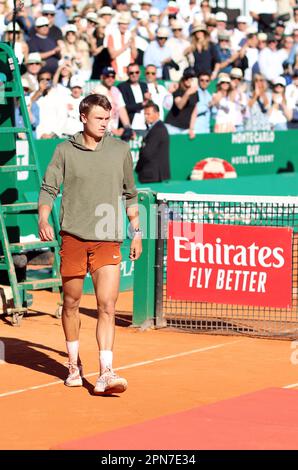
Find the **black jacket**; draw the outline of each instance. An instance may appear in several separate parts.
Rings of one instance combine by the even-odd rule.
[[[131,84],[129,80],[119,84],[118,87],[122,94],[126,107],[130,121],[130,123],[132,123],[135,113],[138,112],[142,111],[143,107],[143,103],[136,103],[133,92],[131,88]],[[145,100],[144,95],[148,90],[147,84],[144,82],[140,82],[139,84],[141,88],[143,96],[143,101]]]
[[[162,121],[158,121],[148,132],[144,137],[137,164],[136,171],[138,174],[139,181],[142,183],[159,182],[165,180],[170,179],[169,152],[169,135],[166,127]]]

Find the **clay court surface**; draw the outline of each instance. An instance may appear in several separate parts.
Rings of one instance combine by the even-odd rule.
[[[129,382],[128,390],[122,395],[106,397],[93,396],[92,392],[98,369],[98,357],[95,336],[96,314],[94,297],[85,295],[82,300],[81,356],[85,376],[84,387],[71,389],[64,386],[66,354],[61,322],[54,317],[58,295],[40,290],[34,293],[34,302],[28,317],[24,318],[21,327],[13,327],[0,315],[1,338],[5,346],[5,363],[0,364],[0,377],[1,449],[298,449],[298,355],[293,342],[261,339],[238,336],[228,336],[181,333],[171,330],[142,330],[131,327],[132,293],[119,294],[114,366]]]

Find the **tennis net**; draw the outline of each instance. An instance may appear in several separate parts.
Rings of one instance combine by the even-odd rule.
[[[193,193],[175,194],[157,193],[158,211],[158,235],[156,257],[156,265],[155,308],[157,325],[171,327],[193,332],[229,334],[243,334],[255,336],[282,338],[296,338],[298,329],[298,197],[207,195],[200,195]],[[192,251],[190,237],[184,236],[183,227],[191,229],[191,233],[196,234],[202,229],[202,240],[195,240]],[[278,253],[285,255],[282,262],[278,257]],[[174,235],[178,228],[179,236]]]

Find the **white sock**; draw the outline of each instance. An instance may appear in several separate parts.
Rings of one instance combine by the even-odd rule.
[[[112,370],[113,354],[114,353],[110,350],[102,350],[99,352],[100,368],[101,373],[108,368]]]
[[[73,364],[77,364],[78,360],[79,346],[79,341],[77,340],[75,341],[66,341],[66,346],[69,357],[69,362]]]

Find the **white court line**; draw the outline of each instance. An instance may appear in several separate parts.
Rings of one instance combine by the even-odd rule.
[[[292,384],[284,386],[281,388],[288,389],[294,388],[298,387],[298,383],[294,383],[296,384]]]
[[[134,363],[119,367],[114,369],[115,371],[124,370],[156,363],[163,361],[177,358],[182,357],[193,354],[207,351],[220,348],[229,345],[237,343],[244,340],[238,340],[231,342],[221,343],[213,346],[197,349],[192,350],[172,355],[165,356],[158,358],[150,360]],[[34,390],[42,389],[47,387],[65,383],[61,380],[22,389],[21,389],[8,392],[0,394],[0,398],[18,394]],[[84,377],[88,377],[97,376],[99,372],[92,372],[94,373],[84,374]]]

